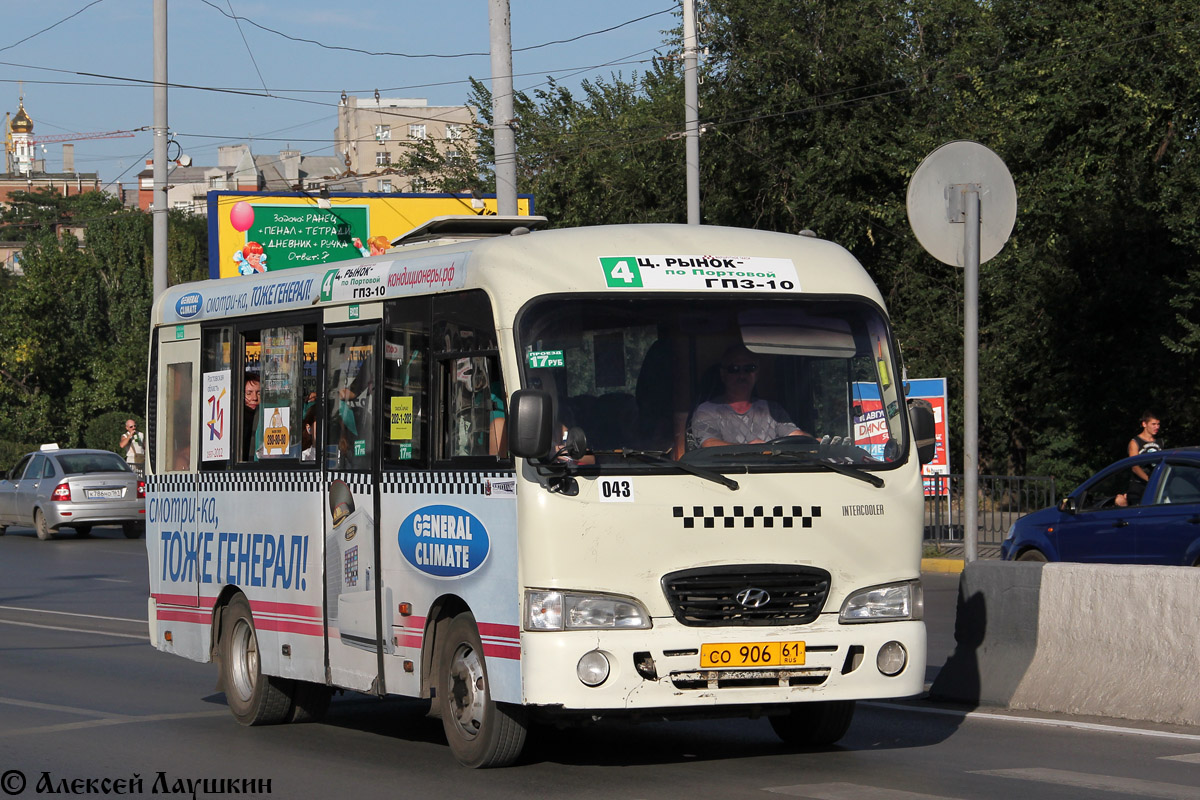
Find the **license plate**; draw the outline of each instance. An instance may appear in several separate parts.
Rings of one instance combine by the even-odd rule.
[[[700,668],[778,667],[785,666],[800,666],[805,664],[805,642],[776,642],[705,644],[701,646]]]
[[[99,489],[97,490],[87,490],[86,494],[89,499],[116,499],[122,497],[122,489]]]

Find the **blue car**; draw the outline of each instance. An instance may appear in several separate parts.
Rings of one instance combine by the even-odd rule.
[[[1020,518],[1010,528],[1000,550],[1004,560],[1049,561],[1200,566],[1200,448],[1182,448],[1138,455],[1118,461],[1090,478],[1055,507],[1043,509]]]

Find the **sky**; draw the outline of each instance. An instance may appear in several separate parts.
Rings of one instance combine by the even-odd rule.
[[[426,98],[430,106],[466,104],[472,76],[490,85],[488,0],[168,0],[168,125],[173,138],[198,167],[217,163],[217,146],[248,142],[255,154],[266,155],[291,147],[307,155],[333,155],[332,139],[341,92],[366,98]],[[34,126],[34,136],[135,130],[133,137],[74,141],[76,171],[98,174],[104,184],[134,184],[153,148],[153,0],[39,0],[4,4],[0,40],[0,107],[15,115],[20,95]],[[575,92],[583,80],[644,72],[655,55],[670,54],[667,32],[678,24],[680,0],[511,0],[514,89],[529,92],[547,86],[547,76]],[[46,171],[62,171],[62,144],[46,144]]]

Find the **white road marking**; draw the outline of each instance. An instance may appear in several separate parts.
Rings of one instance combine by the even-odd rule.
[[[225,710],[215,710],[211,711],[149,715],[133,717],[117,715],[107,716],[99,719],[12,730],[0,731],[0,739],[11,737],[55,733],[110,726],[161,721],[226,716],[229,712]]]
[[[1165,800],[1195,800],[1197,793],[1196,786],[1188,786],[1116,776],[1100,775],[1045,768],[973,771],[972,774],[994,776],[1047,783],[1095,791],[1115,792],[1141,797],[1161,798]]]
[[[1200,753],[1195,753],[1191,754],[1187,754],[1174,756],[1166,756],[1160,757],[1160,760],[1171,760],[1183,762],[1200,764]]]
[[[989,712],[967,711],[928,707],[922,707],[880,702],[861,702],[862,705],[896,710],[975,719],[982,719],[1092,731],[1162,738],[1178,739],[1187,741],[1200,742],[1200,735],[1145,729],[1076,721],[1027,717]]]
[[[118,716],[108,712],[102,712],[79,708],[11,698],[0,697],[0,704],[42,710],[99,717],[107,717]]]
[[[41,613],[88,618],[139,623],[145,623],[146,619],[136,619],[104,616],[88,614],[33,608],[4,606],[0,605],[0,610],[6,610],[26,612]]]
[[[120,633],[49,625],[32,623],[20,622],[0,619],[0,624],[4,624],[43,629],[100,635],[134,639],[144,641],[148,641],[148,634],[138,635]],[[130,620],[136,622],[136,620]]]
[[[817,784],[806,784],[778,787],[765,787],[763,791],[790,796],[808,798],[815,800],[953,800],[942,796],[909,792],[895,789],[840,782]]]

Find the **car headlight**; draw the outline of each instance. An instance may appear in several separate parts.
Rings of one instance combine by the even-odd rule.
[[[839,623],[865,623],[878,621],[919,620],[923,618],[923,592],[919,581],[907,581],[901,583],[880,585],[863,589],[852,594],[843,602],[839,617]]]
[[[1004,541],[1008,541],[1012,539],[1015,534],[1016,524],[1014,521],[1010,526],[1004,538]]]
[[[525,590],[525,629],[531,631],[593,630],[598,629],[647,629],[652,627],[649,615],[642,605],[634,599],[620,596],[547,590]]]

